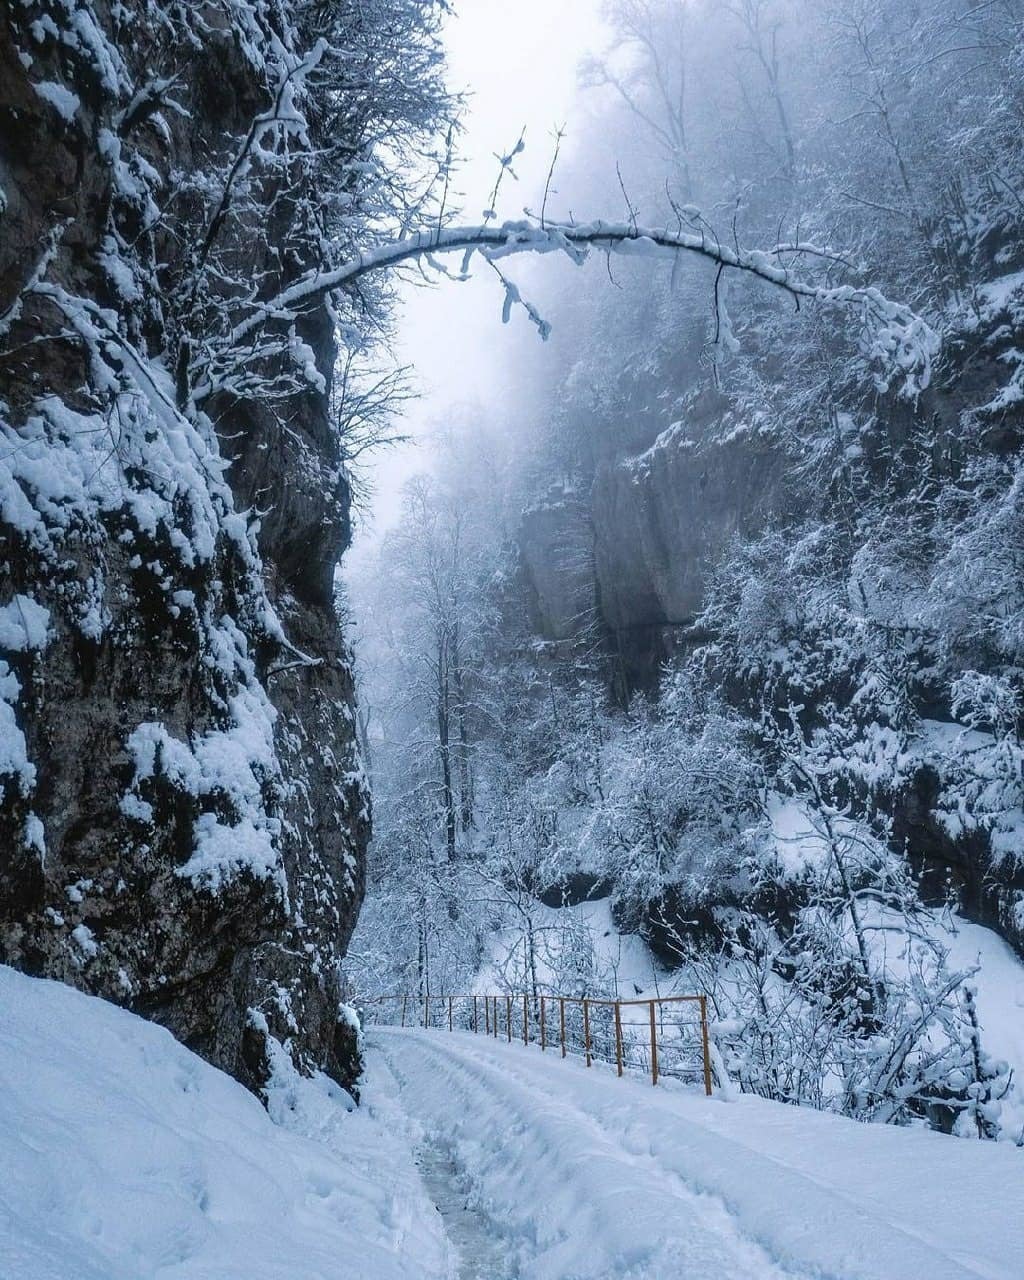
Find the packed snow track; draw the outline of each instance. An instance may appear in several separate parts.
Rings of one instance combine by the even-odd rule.
[[[426,1153],[426,1183],[449,1230],[457,1275],[472,1280],[688,1280],[781,1280],[786,1277],[844,1280],[1019,1280],[1024,1249],[1024,1161],[1013,1147],[945,1138],[934,1133],[873,1126],[746,1097],[729,1102],[628,1079],[526,1046],[493,1041],[467,1033],[375,1028],[370,1035],[366,1076],[421,1129],[421,1167]]]
[[[92,996],[0,966],[0,1280],[1019,1280],[1024,1273],[1024,1152],[1012,1146],[866,1124],[748,1097],[727,1100],[629,1078],[530,1046],[443,1031],[375,1029],[368,1034],[361,1107],[326,1077],[300,1078],[283,1049],[275,1051],[266,1109],[238,1083],[198,1058],[162,1029]]]

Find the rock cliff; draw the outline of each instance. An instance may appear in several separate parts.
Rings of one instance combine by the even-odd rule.
[[[267,1073],[266,1035],[287,1044],[298,1066],[354,1080],[355,1037],[339,1006],[338,968],[361,898],[369,810],[353,736],[352,679],[333,603],[333,570],[347,540],[349,496],[329,412],[334,326],[323,303],[282,321],[271,343],[232,349],[229,306],[268,293],[318,259],[325,230],[325,174],[308,161],[322,123],[305,79],[325,48],[316,5],[299,25],[289,4],[81,4],[45,0],[6,7],[0,22],[0,947],[0,961],[72,983],[156,1019],[204,1056],[258,1090]]]

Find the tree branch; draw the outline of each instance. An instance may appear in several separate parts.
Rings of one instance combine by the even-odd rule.
[[[492,264],[501,258],[524,253],[564,253],[577,265],[582,265],[594,248],[621,255],[674,257],[686,253],[765,281],[797,298],[860,311],[864,326],[862,344],[870,358],[885,366],[879,388],[884,390],[895,376],[902,380],[904,393],[913,396],[928,384],[932,362],[940,347],[938,334],[905,304],[893,302],[876,288],[851,286],[825,287],[798,276],[777,258],[778,249],[764,251],[726,245],[704,231],[641,227],[632,222],[540,223],[535,217],[497,225],[486,223],[469,226],[433,227],[391,240],[363,251],[332,269],[311,271],[268,300],[251,300],[252,313],[232,327],[218,345],[222,351],[235,351],[269,322],[294,323],[295,313],[319,302],[328,294],[376,272],[454,252],[464,253],[463,272],[475,251]],[[212,355],[193,367],[200,376],[193,382],[192,399],[198,404],[215,392],[219,384],[209,373]],[[800,244],[802,254],[815,253],[813,246]],[[824,259],[832,256],[828,250],[816,251]]]

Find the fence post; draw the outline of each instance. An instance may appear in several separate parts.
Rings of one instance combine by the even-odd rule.
[[[714,1079],[706,994],[679,998],[696,1000],[699,1009],[704,1091],[707,1097],[713,1097]],[[658,1019],[660,999],[647,1000],[649,1015],[652,1086],[658,1084],[660,1073],[658,1037]],[[617,1076],[623,1077],[626,1063],[626,1049],[620,1000],[607,1002],[613,1005]],[[484,1032],[497,1038],[500,1032],[499,997],[484,995]],[[584,1049],[587,1067],[592,1067],[594,1052],[591,1030],[590,999],[582,997]],[[566,996],[555,996],[559,1005],[559,1043],[562,1059],[567,1056]],[[542,1051],[546,1050],[548,1037],[547,1018],[547,996],[539,995],[539,1038]],[[522,1032],[524,1045],[530,1044],[529,997],[525,992],[522,997]],[[515,996],[505,995],[506,1041],[512,1042],[512,1012]],[[454,1032],[454,995],[432,997],[443,1002],[447,999],[449,1032]],[[480,1032],[478,994],[472,996],[472,1030],[476,1035]],[[423,995],[423,1027],[431,1028],[430,994]],[[407,1027],[409,994],[402,994],[401,999],[401,1027]]]
[[[707,997],[703,994],[699,996],[700,1008],[705,1094],[708,1098],[712,1096],[712,1081],[707,1013]]]

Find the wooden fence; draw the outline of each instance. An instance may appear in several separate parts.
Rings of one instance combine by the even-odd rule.
[[[712,1095],[712,1064],[705,995],[680,995],[649,999],[619,1000],[548,995],[421,995],[401,994],[356,1001],[366,1023],[460,1030],[539,1045],[541,1051],[558,1051],[563,1059],[571,1054],[584,1058],[589,1068],[596,1059],[614,1065],[618,1074],[644,1072],[656,1086],[660,1078],[669,1077],[701,1083],[707,1096]]]

